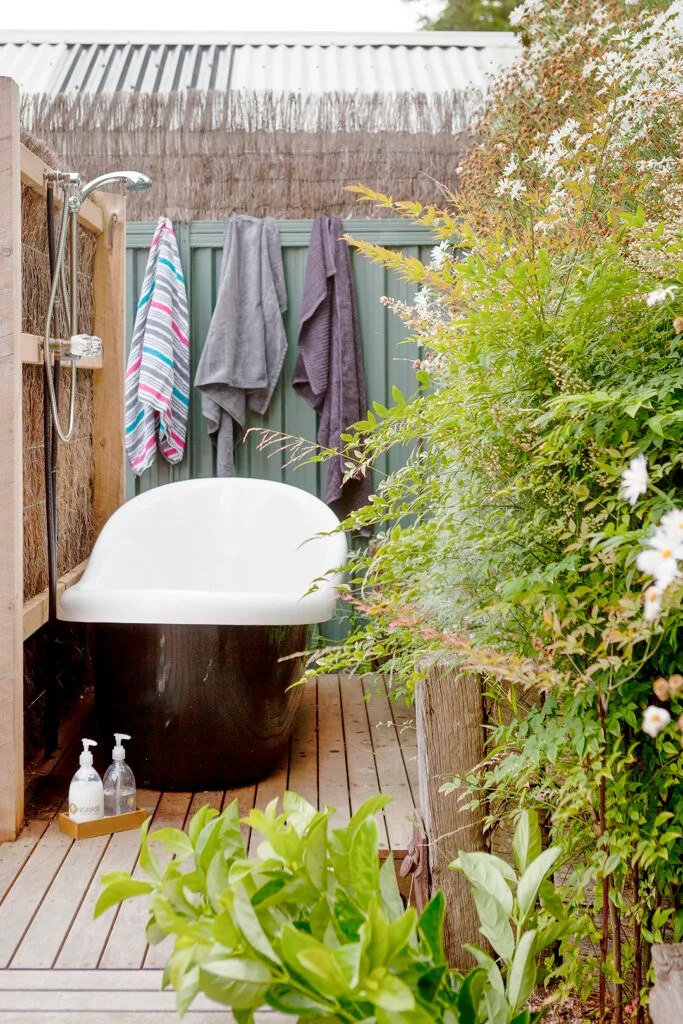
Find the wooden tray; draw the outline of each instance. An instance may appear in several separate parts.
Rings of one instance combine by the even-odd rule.
[[[86,822],[75,822],[64,812],[59,813],[59,829],[75,840],[116,833],[140,827],[151,813],[143,808],[137,810],[119,815],[113,815]]]

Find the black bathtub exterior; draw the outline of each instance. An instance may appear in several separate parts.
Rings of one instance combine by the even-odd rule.
[[[123,624],[98,624],[91,627],[96,709],[101,743],[107,747],[115,732],[128,732],[132,738],[126,745],[127,759],[136,777],[137,785],[161,790],[182,791],[222,790],[252,783],[266,776],[285,752],[303,695],[303,687],[287,688],[302,676],[302,658],[290,656],[305,650],[308,626],[235,626]]]

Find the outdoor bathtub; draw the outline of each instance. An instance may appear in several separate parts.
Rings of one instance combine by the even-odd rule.
[[[139,785],[159,789],[190,791],[224,789],[252,782],[266,775],[284,753],[302,696],[302,687],[287,688],[300,677],[309,625],[328,620],[334,614],[339,577],[324,574],[343,565],[348,551],[343,533],[320,536],[339,525],[335,514],[321,501],[298,488],[269,481],[231,478],[187,481],[159,487],[132,499],[113,515],[100,534],[81,581],[64,593],[59,606],[61,619],[90,623],[96,710],[105,753],[114,731],[131,733],[126,753]]]

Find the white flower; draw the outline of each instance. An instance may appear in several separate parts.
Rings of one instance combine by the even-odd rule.
[[[678,286],[674,284],[666,287],[660,287],[654,290],[647,295],[645,300],[648,307],[651,307],[673,297],[678,287]]]
[[[675,544],[665,529],[659,528],[649,542],[649,547],[639,553],[636,560],[636,564],[641,571],[654,577],[656,585],[661,588],[665,588],[678,577],[678,559],[683,557],[683,539]]]
[[[644,610],[643,614],[645,622],[651,622],[655,620],[660,616],[662,608],[662,589],[656,585],[652,585],[646,589],[644,596]]]
[[[434,269],[439,270],[445,266],[449,252],[449,247],[448,242],[444,239],[440,244],[432,247],[430,263]]]
[[[511,177],[518,168],[518,164],[516,156],[513,154],[510,159],[503,171],[503,176],[507,178]]]
[[[414,302],[415,307],[421,310],[425,310],[429,303],[429,290],[427,289],[425,290],[420,290],[415,297]]]
[[[659,529],[667,535],[674,545],[680,545],[683,541],[683,510],[672,509],[663,516],[659,525]]]
[[[633,459],[627,469],[622,472],[622,485],[621,492],[622,496],[628,500],[632,506],[636,503],[638,497],[646,491],[649,478],[646,458],[642,453]]]
[[[527,190],[526,187],[521,179],[514,179],[510,185],[510,198],[518,201]]]
[[[666,709],[651,705],[644,710],[642,729],[648,735],[654,738],[671,723],[671,715]]]

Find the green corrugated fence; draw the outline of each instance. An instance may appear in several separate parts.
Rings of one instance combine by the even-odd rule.
[[[379,301],[384,296],[410,302],[415,288],[353,251],[352,260],[358,303],[369,403],[393,404],[392,389],[396,385],[407,398],[416,389],[413,363],[418,353],[414,342],[404,343],[407,333],[402,321]],[[267,428],[314,441],[317,429],[316,414],[290,385],[296,359],[300,302],[312,221],[283,221],[279,222],[288,299],[285,323],[289,347],[283,371],[266,416],[250,414],[248,426]],[[193,381],[214,308],[224,233],[223,222],[197,222],[174,224],[188,293],[191,331],[191,376]],[[182,463],[171,467],[159,454],[151,468],[138,478],[127,469],[127,497],[167,482],[214,475],[214,451],[202,416],[200,396],[192,391],[186,455]],[[286,482],[321,495],[321,464],[283,466],[283,455],[269,457],[257,450],[259,436],[252,433],[236,451],[237,474]],[[344,229],[355,238],[376,242],[426,260],[434,240],[427,229],[397,220],[346,220]],[[127,228],[127,337],[130,344],[136,309],[155,223],[128,223]],[[378,475],[399,469],[406,455],[393,451],[377,463]]]

